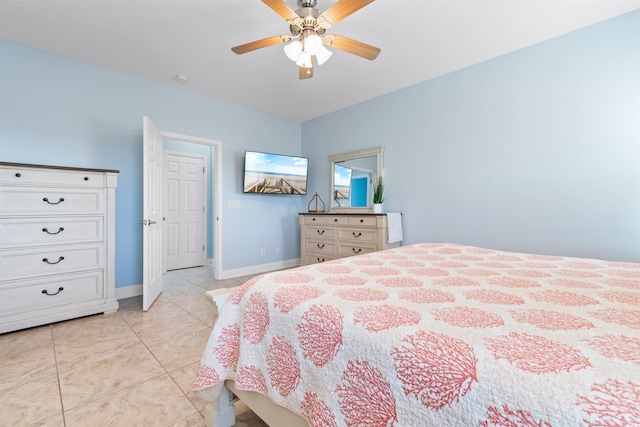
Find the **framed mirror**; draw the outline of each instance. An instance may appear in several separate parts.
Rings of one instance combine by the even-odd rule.
[[[330,212],[342,212],[346,213],[359,212],[373,212],[373,187],[379,176],[383,176],[383,157],[384,147],[380,146],[372,148],[337,154],[329,156],[330,166],[330,198],[329,202]]]

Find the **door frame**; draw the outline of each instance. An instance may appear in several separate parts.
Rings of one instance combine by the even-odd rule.
[[[203,241],[204,250],[205,264],[208,259],[207,255],[208,251],[208,232],[209,234],[208,220],[209,213],[208,204],[209,200],[208,195],[208,183],[206,178],[208,177],[210,172],[209,169],[209,156],[204,154],[176,151],[163,149],[163,158],[164,166],[166,166],[167,160],[167,156],[173,156],[195,158],[203,160],[204,167],[207,173],[205,174],[203,184],[203,193],[202,195],[204,203],[203,219],[204,243]],[[165,211],[167,200],[165,197],[167,188],[164,187],[167,182],[166,170],[163,179],[163,216],[167,216]],[[163,246],[163,272],[167,273],[167,248]],[[166,223],[163,223],[164,228],[163,233],[163,244],[167,237]]]
[[[213,183],[212,187],[213,193],[213,231],[214,233],[213,240],[214,280],[220,280],[222,276],[222,220],[221,216],[222,200],[222,142],[217,140],[174,133],[160,130],[161,134],[164,138],[184,142],[205,145],[213,147],[213,168],[212,175]]]

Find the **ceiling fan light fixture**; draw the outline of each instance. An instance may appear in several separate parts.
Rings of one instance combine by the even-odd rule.
[[[317,61],[318,61],[318,65],[322,65],[325,62],[331,57],[333,53],[329,50],[323,46],[321,48],[316,55]]]
[[[299,67],[308,68],[312,68],[313,64],[312,63],[312,56],[308,53],[303,51],[300,55],[299,59],[296,63]]]
[[[294,41],[284,46],[284,51],[288,58],[294,62],[298,61],[299,58],[302,51],[302,43],[298,40],[294,40]]]
[[[323,44],[322,40],[317,34],[312,34],[304,38],[304,48],[303,50],[307,53],[311,55],[316,55],[323,48]]]

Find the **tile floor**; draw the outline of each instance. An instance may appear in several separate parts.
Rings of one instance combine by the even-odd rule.
[[[203,412],[206,402],[192,395],[191,384],[196,374],[201,356],[213,323],[210,305],[203,295],[206,290],[240,285],[250,277],[215,281],[210,267],[171,271],[165,275],[163,292],[149,311],[143,313],[141,296],[120,300],[120,309],[116,313],[92,316],[0,335],[0,426],[83,426],[204,426]],[[237,407],[238,419],[236,426],[255,427],[267,425],[240,403]]]

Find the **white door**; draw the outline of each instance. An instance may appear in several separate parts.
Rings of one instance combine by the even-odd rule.
[[[164,237],[165,269],[171,270],[205,265],[206,259],[206,219],[205,174],[205,157],[186,154],[170,153],[165,153],[164,201],[165,205],[164,214],[165,218]]]
[[[163,240],[162,236],[163,226],[163,204],[162,200],[163,190],[163,138],[161,133],[146,115],[143,119],[143,218],[141,222],[143,230],[143,310],[147,311],[162,291],[163,285]]]

